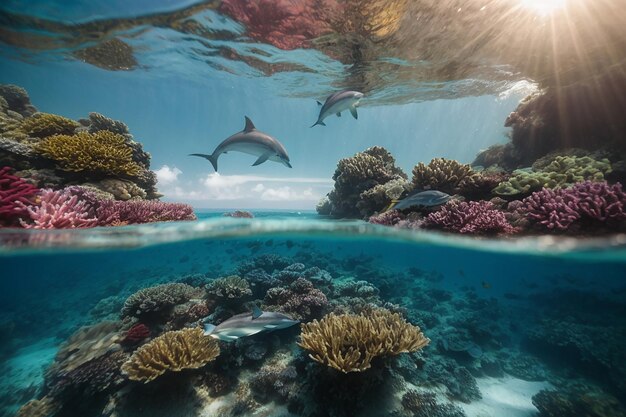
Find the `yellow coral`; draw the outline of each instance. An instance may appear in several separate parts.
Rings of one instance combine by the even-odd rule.
[[[188,328],[177,331],[169,331],[137,349],[128,361],[122,365],[122,371],[128,375],[129,379],[146,383],[155,379],[169,370],[176,372],[186,369],[193,369],[200,368],[216,358],[220,354],[219,346],[216,340],[203,334],[203,330],[199,328]]]
[[[95,173],[95,174],[116,175],[136,177],[142,172],[142,167],[132,160],[132,148],[127,144],[124,136],[104,130],[93,133],[81,132],[76,135],[56,135],[48,137],[36,145],[36,149],[45,156],[56,161],[60,168],[67,171]]]
[[[309,351],[311,359],[345,373],[363,371],[370,368],[372,359],[378,356],[396,355],[403,352],[413,352],[423,348],[431,341],[423,335],[419,328],[406,322],[399,314],[383,309],[378,309],[355,315],[337,315],[331,313],[320,320],[301,325],[302,331],[299,346]]]
[[[57,134],[69,135],[73,134],[75,130],[79,125],[78,123],[70,119],[57,115],[45,113],[36,113],[31,117],[24,119],[21,125],[20,130],[32,137],[43,138]]]
[[[455,192],[454,188],[458,185],[460,181],[474,173],[472,169],[469,165],[460,163],[454,160],[450,160],[443,158],[435,158],[427,165],[420,162],[412,169],[413,176],[412,180],[413,184],[416,189],[429,189],[438,190],[446,192]]]

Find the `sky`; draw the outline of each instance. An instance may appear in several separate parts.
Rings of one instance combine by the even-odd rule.
[[[252,209],[256,208],[313,209],[320,198],[332,189],[332,176],[338,160],[375,145],[385,146],[396,158],[398,165],[409,174],[416,162],[427,162],[436,157],[447,157],[469,164],[479,151],[495,143],[508,141],[504,120],[525,94],[524,89],[499,96],[482,96],[399,105],[370,106],[364,98],[357,121],[346,112],[341,118],[333,116],[325,121],[327,126],[310,127],[316,120],[319,109],[314,99],[290,98],[287,91],[276,90],[280,83],[263,83],[252,77],[216,77],[207,69],[206,76],[185,77],[182,72],[157,73],[149,69],[115,72],[103,70],[80,62],[67,60],[38,65],[28,62],[0,59],[0,82],[16,84],[26,88],[34,105],[41,111],[54,113],[75,119],[82,118],[95,111],[126,123],[134,136],[152,156],[152,169],[157,173],[159,191],[165,195],[164,200],[188,202],[197,208]],[[220,155],[219,173],[215,173],[208,160],[187,156],[191,153],[211,153],[222,140],[243,129],[245,115],[252,119],[258,129],[277,138],[287,148],[293,169],[271,161],[252,168],[255,157],[239,153]]]

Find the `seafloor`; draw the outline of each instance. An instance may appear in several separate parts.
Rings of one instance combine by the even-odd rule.
[[[78,253],[32,253],[2,258],[3,279],[0,284],[2,380],[0,388],[0,415],[76,417],[114,416],[118,417],[265,416],[355,416],[502,417],[623,416],[626,402],[626,290],[623,263],[560,255],[517,255],[421,245],[378,239],[267,235],[261,238],[194,240],[130,250],[117,249]],[[280,311],[305,323],[329,314],[364,314],[381,308],[400,315],[430,338],[430,345],[414,352],[373,358],[370,369],[345,374],[314,360],[298,345],[300,326],[256,335],[231,343],[219,342],[220,356],[195,369],[167,372],[150,382],[132,381],[120,370],[134,351],[164,333],[199,326],[206,315],[216,325],[234,313],[247,312],[252,301],[268,311]],[[139,290],[166,284],[139,305],[130,301]],[[181,284],[190,292],[181,296]],[[235,275],[241,279],[220,280]]]

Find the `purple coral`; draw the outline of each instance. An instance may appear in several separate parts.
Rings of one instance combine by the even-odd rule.
[[[191,206],[181,203],[169,203],[157,201],[146,201],[142,200],[130,201],[120,201],[107,200],[99,202],[97,213],[100,225],[136,224],[163,221],[172,221],[195,220],[196,217]]]
[[[66,189],[55,191],[51,189],[43,189],[39,195],[40,201],[39,205],[30,206],[20,202],[19,204],[26,210],[31,222],[19,220],[24,228],[43,229],[88,228],[98,226],[98,220],[96,217],[94,208],[87,202],[79,199],[79,196]]]
[[[608,224],[613,224],[626,220],[626,194],[622,189],[622,185],[618,183],[610,185],[605,182],[596,182],[586,181],[575,184],[571,188],[553,190],[544,188],[521,201],[521,206],[517,210],[537,225],[547,229],[564,231],[569,229],[574,223],[586,222]]]
[[[7,167],[0,168],[0,224],[10,223],[18,217],[27,214],[26,206],[33,204],[31,200],[39,191],[36,187],[19,177],[11,174],[13,168]]]
[[[324,309],[328,304],[328,299],[320,290],[315,288],[311,282],[303,278],[299,278],[287,287],[283,287],[271,288],[267,293],[264,300],[264,305],[272,311],[278,311],[292,316],[293,318],[308,321],[314,318],[321,316]]]
[[[406,218],[406,215],[397,210],[390,210],[379,214],[374,215],[369,218],[369,223],[387,226],[394,226],[398,224],[398,223]]]
[[[485,201],[474,201],[466,202],[450,201],[438,211],[428,215],[424,227],[440,228],[444,230],[464,234],[484,234],[513,233],[516,229],[508,223],[504,213],[496,208],[491,202]]]

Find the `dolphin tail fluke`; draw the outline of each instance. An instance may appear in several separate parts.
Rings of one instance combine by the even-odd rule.
[[[317,125],[319,125],[326,126],[324,122],[322,121],[317,121],[316,123],[309,127],[311,128]]]
[[[211,335],[214,330],[216,326],[212,324],[206,323],[204,325],[204,335],[206,336]]]
[[[190,156],[196,156],[201,157],[206,159],[211,163],[217,173],[218,170],[218,163],[217,165],[218,160],[218,156],[205,154],[190,154]]]

